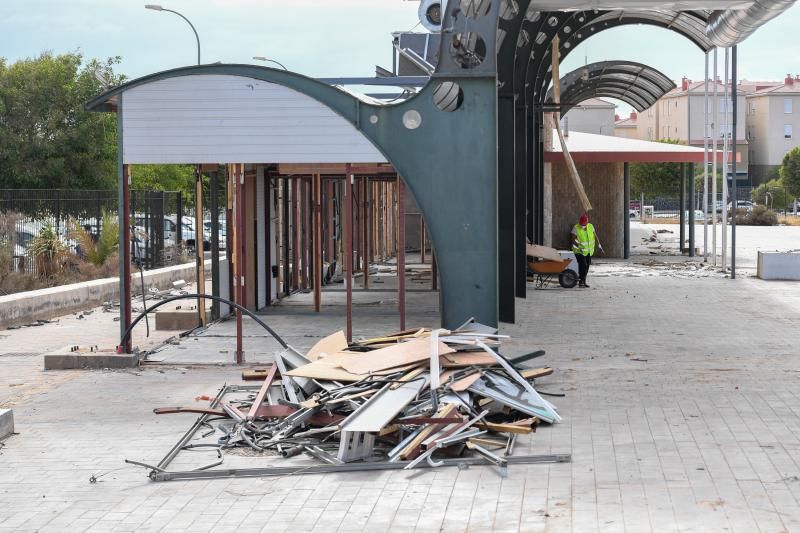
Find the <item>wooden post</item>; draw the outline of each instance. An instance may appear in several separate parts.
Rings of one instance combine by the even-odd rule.
[[[195,172],[195,232],[196,272],[197,294],[201,295],[205,295],[204,251],[203,200],[203,179],[200,165],[196,165]],[[198,314],[200,326],[206,325],[205,299],[198,296]]]
[[[322,248],[321,213],[321,192],[322,187],[320,174],[314,174],[312,186],[313,202],[313,274],[314,306],[316,312],[320,312],[321,308],[322,263]]]
[[[397,259],[398,281],[398,299],[400,318],[400,331],[405,331],[405,226],[404,222],[405,216],[405,209],[403,200],[404,184],[401,177],[397,176]]]
[[[353,277],[352,236],[352,183],[351,166],[348,162],[346,166],[344,193],[345,206],[344,204],[344,216],[345,220],[344,229],[344,251],[346,292],[347,338],[348,342],[352,342],[352,285]]]

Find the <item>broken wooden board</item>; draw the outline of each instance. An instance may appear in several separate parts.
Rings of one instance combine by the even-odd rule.
[[[416,458],[421,452],[421,444],[433,434],[441,429],[441,425],[446,423],[430,423],[407,445],[399,452],[400,458],[404,460]],[[457,411],[457,404],[444,404],[439,410],[433,418],[450,419]]]
[[[343,351],[348,348],[348,343],[344,333],[341,330],[320,340],[309,350],[306,356],[309,360],[314,361],[320,358],[321,354],[333,354],[337,352]]]
[[[526,434],[530,433],[534,430],[529,426],[518,425],[502,423],[480,422],[475,424],[475,426],[481,429],[486,429],[493,432],[507,433]]]
[[[519,373],[526,379],[534,379],[552,374],[554,370],[549,367],[543,367],[541,368],[536,368],[523,370]]]
[[[556,249],[544,246],[532,244],[527,244],[526,249],[526,254],[530,256],[553,261],[562,261],[563,259]]]
[[[342,367],[350,373],[362,375],[419,362],[428,359],[431,353],[431,343],[429,339],[417,339],[411,341],[361,354],[356,358],[342,362]],[[454,353],[453,349],[439,341],[438,345],[439,355]]]
[[[493,365],[497,363],[496,359],[488,353],[483,351],[479,352],[462,352],[447,354],[440,357],[442,366],[447,367],[469,366],[476,365]]]
[[[453,382],[453,384],[449,387],[455,392],[463,392],[467,390],[471,385],[481,377],[480,372],[476,372],[471,374]]]
[[[247,369],[242,371],[241,375],[242,381],[260,381],[264,380],[268,376],[271,369],[271,365],[270,367],[260,368]],[[278,372],[278,375],[275,377],[280,377]]]

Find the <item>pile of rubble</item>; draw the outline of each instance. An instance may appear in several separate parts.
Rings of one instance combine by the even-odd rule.
[[[517,436],[532,433],[539,423],[558,423],[561,419],[554,406],[533,389],[533,379],[553,373],[551,368],[525,368],[520,364],[545,354],[541,351],[509,359],[497,353],[504,337],[495,330],[471,320],[455,330],[412,330],[349,343],[341,331],[322,339],[304,355],[290,347],[275,354],[275,364],[264,370],[244,372],[243,377],[263,379],[261,387],[226,386],[211,402],[209,408],[160,408],[155,413],[193,412],[202,414],[194,430],[177,445],[178,450],[198,446],[194,434],[202,427],[212,429],[204,434],[203,446],[218,446],[220,461],[203,468],[221,465],[223,450],[289,457],[305,454],[327,465],[371,464],[376,467],[409,469],[462,462],[498,465],[504,474],[508,462],[562,462],[566,456],[538,456],[512,457]],[[153,470],[156,477],[164,473],[170,461],[163,461]]]

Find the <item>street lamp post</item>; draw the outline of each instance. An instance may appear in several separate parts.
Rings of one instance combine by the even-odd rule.
[[[200,42],[198,34],[195,28],[191,22],[185,16],[178,12],[173,10],[164,8],[160,5],[154,4],[147,4],[144,8],[156,11],[163,11],[173,13],[177,15],[187,22],[193,31],[196,38],[197,44],[197,64],[200,65],[201,63],[201,57]]]
[[[253,58],[252,59],[260,61],[269,62],[275,63],[283,69],[288,70],[283,64],[273,59],[270,59],[263,56],[253,56]]]

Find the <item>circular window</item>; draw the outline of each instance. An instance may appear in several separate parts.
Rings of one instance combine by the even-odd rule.
[[[410,130],[414,130],[420,127],[422,123],[422,118],[419,112],[415,110],[408,110],[403,114],[402,118],[402,122],[405,127]]]
[[[438,84],[434,90],[433,95],[433,100],[434,104],[439,110],[449,112],[455,111],[462,105],[464,97],[463,91],[460,87],[458,83],[450,81],[446,81]]]
[[[468,69],[476,67],[480,65],[486,57],[487,49],[485,42],[476,32],[467,32],[453,35],[450,47],[450,52],[454,62],[463,68]]]

